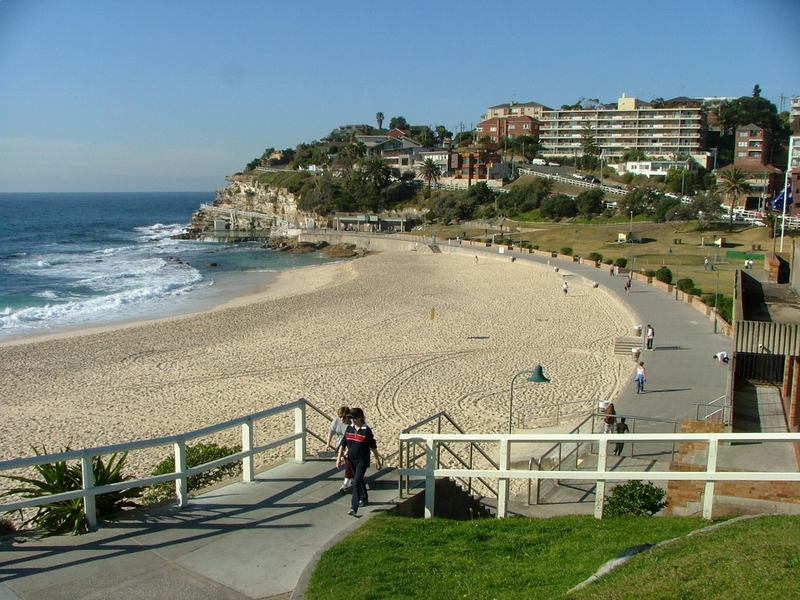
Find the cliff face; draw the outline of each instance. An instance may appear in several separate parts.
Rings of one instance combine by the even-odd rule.
[[[202,207],[193,214],[190,224],[191,235],[198,236],[201,232],[214,230],[214,221],[227,221],[227,229],[246,231],[275,229],[308,225],[315,217],[300,212],[297,208],[297,197],[282,188],[276,188],[256,182],[251,175],[233,175],[225,178],[230,182],[225,188],[216,191],[216,198],[208,208]]]

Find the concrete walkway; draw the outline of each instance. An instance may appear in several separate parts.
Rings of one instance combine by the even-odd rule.
[[[234,483],[191,499],[187,510],[165,509],[138,513],[110,523],[103,523],[97,531],[78,537],[37,538],[22,534],[0,542],[0,600],[112,599],[286,599],[300,596],[315,556],[376,512],[388,508],[398,492],[393,471],[385,470],[371,480],[370,506],[363,510],[360,520],[347,515],[350,499],[339,494],[340,476],[330,460],[311,460],[302,464],[290,462],[259,475],[253,484]],[[673,419],[695,416],[694,402],[707,403],[725,394],[729,366],[717,366],[712,355],[721,350],[731,353],[731,340],[713,331],[713,323],[684,302],[675,301],[674,296],[635,281],[629,294],[623,290],[624,277],[611,278],[605,270],[550,259],[561,271],[553,274],[553,286],[560,286],[565,277],[584,276],[601,284],[629,305],[640,325],[652,324],[655,329],[655,352],[643,352],[648,378],[645,394],[636,395],[632,380],[616,401],[617,412]],[[516,258],[547,263],[545,258],[511,252]],[[469,253],[485,255],[492,249],[465,248]],[[571,287],[571,293],[593,293],[592,289]],[[441,252],[458,251],[442,244]],[[496,259],[511,260],[509,253]],[[635,365],[631,358],[631,381]]]
[[[98,530],[82,536],[37,537],[19,534],[0,544],[0,600],[150,599],[199,600],[289,599],[301,581],[305,570],[317,553],[358,526],[376,512],[387,509],[397,494],[397,482],[392,471],[369,472],[370,505],[361,509],[358,519],[347,514],[351,497],[340,494],[341,472],[336,470],[332,460],[310,460],[304,463],[288,462],[259,475],[253,484],[235,483],[192,498],[188,508],[151,510],[102,524]]]

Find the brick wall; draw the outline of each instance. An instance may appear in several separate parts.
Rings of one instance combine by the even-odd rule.
[[[714,515],[772,512],[795,514],[800,513],[800,482],[728,481],[717,481],[714,487]],[[705,486],[704,481],[668,481],[666,514],[681,516],[694,515],[701,511]],[[706,470],[708,443],[687,442],[680,444],[677,461],[670,464],[670,472],[698,472]],[[687,433],[710,432],[722,433],[725,429],[722,424],[684,419],[680,430]],[[720,472],[743,472],[743,470],[718,468]]]

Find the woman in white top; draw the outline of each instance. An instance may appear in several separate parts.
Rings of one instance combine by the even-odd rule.
[[[644,363],[640,361],[636,368],[636,375],[634,379],[637,383],[637,394],[644,391],[644,384],[646,380],[646,371],[644,365]]]

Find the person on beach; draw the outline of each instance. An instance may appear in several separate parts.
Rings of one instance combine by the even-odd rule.
[[[616,434],[624,434],[629,432],[629,428],[625,421],[626,421],[625,417],[621,417],[619,422],[616,425]],[[621,452],[623,451],[624,443],[620,442],[616,442],[613,452],[614,456],[621,456]]]
[[[337,417],[333,419],[329,427],[327,440],[325,450],[334,449],[338,449],[346,432],[347,428],[351,421],[347,415],[350,410],[348,406],[341,406],[337,411]],[[350,490],[350,483],[353,476],[351,471],[349,462],[345,460],[345,469],[344,480],[339,492],[346,493]],[[335,443],[331,443],[335,439]]]
[[[654,332],[653,327],[649,324],[647,324],[646,329],[646,349],[653,352]]]
[[[350,467],[353,474],[352,487],[351,507],[347,514],[357,517],[359,507],[366,506],[369,500],[366,486],[364,479],[367,469],[370,465],[370,452],[374,453],[377,470],[382,468],[381,459],[377,449],[377,444],[371,429],[364,421],[364,411],[360,408],[352,408],[347,414],[351,421],[347,428],[338,449],[336,464],[337,469],[340,465],[346,448],[347,453],[346,460],[350,463]]]
[[[637,394],[638,394],[644,391],[644,384],[646,380],[646,372],[643,361],[640,361],[637,366],[636,369],[635,381],[637,382]]]
[[[477,267],[478,261],[478,257],[479,256],[475,255],[475,263]]]
[[[565,280],[562,287],[562,289],[565,296],[566,296],[568,292],[568,284]]]
[[[603,434],[609,434],[614,433],[615,429],[616,418],[614,415],[616,414],[615,409],[613,403],[609,403],[605,410],[605,414],[603,422],[604,424],[604,429]]]

